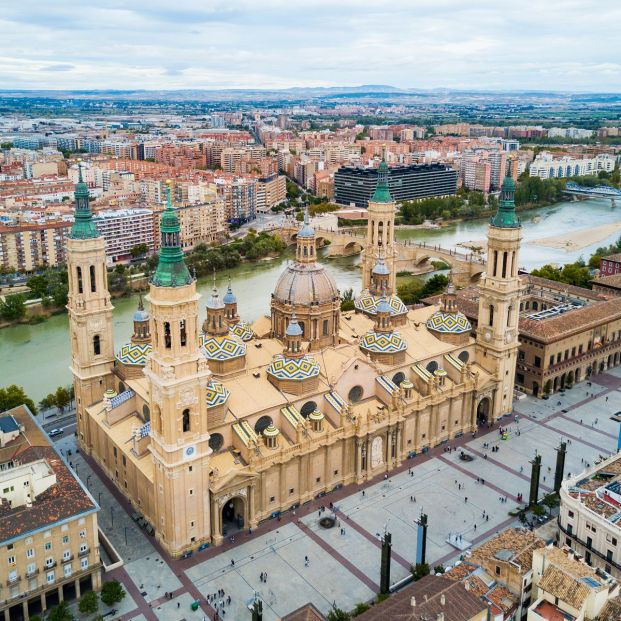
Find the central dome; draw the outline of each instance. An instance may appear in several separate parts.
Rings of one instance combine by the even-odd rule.
[[[274,298],[279,302],[292,304],[296,306],[309,306],[313,304],[321,304],[331,302],[339,298],[339,292],[335,281],[322,265],[315,263],[304,264],[292,263],[284,271],[277,282],[274,292]]]

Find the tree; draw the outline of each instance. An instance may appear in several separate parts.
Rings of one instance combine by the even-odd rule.
[[[344,291],[341,300],[341,311],[346,311],[355,309],[354,300],[353,289],[349,288]]]
[[[74,618],[67,601],[63,601],[56,606],[51,609],[47,617],[47,621],[74,621]]]
[[[110,606],[123,600],[126,594],[122,586],[118,580],[104,582],[101,591],[101,601],[108,606]]]
[[[134,259],[143,256],[147,254],[149,249],[147,244],[143,243],[134,246],[130,249],[130,253]]]
[[[410,569],[412,573],[413,577],[414,582],[415,581],[419,580],[425,576],[429,575],[430,571],[429,565],[426,563],[417,563],[415,567]]]
[[[550,509],[559,506],[560,502],[557,493],[550,493],[545,496],[541,501],[544,505]]]
[[[86,614],[93,614],[97,612],[99,604],[98,599],[97,593],[93,591],[89,591],[83,595],[79,603],[78,609],[81,613]]]
[[[545,513],[545,508],[540,505],[536,505],[532,507],[532,512],[534,516],[540,517],[544,515]]]
[[[9,141],[4,142],[0,143],[0,149],[9,149],[13,148],[13,143]]]
[[[34,298],[43,298],[47,296],[49,283],[47,278],[43,275],[39,274],[40,275],[35,275],[28,279],[27,284],[32,293]]]
[[[39,402],[39,408],[40,410],[44,410],[49,409],[55,406],[55,395],[52,393],[50,393]]]
[[[339,608],[333,605],[332,609],[328,612],[327,617],[328,621],[351,621],[351,615]]]
[[[70,396],[69,392],[66,388],[62,387],[58,387],[54,395],[55,404],[62,413],[65,407],[70,403]]]
[[[24,296],[20,294],[7,296],[4,301],[0,301],[0,316],[7,321],[15,321],[24,317],[26,312]]]
[[[12,384],[5,388],[0,388],[0,413],[21,405],[26,405],[34,415],[37,413],[37,409],[33,401],[26,394],[23,388],[14,384]]]
[[[445,570],[444,566],[440,564],[441,565],[436,565],[434,568],[434,573],[437,574],[444,574],[445,572]]]

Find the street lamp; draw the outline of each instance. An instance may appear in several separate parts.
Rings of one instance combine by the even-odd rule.
[[[91,475],[87,475],[86,483],[87,487],[88,489],[89,487],[89,486]]]
[[[113,506],[110,507],[111,521],[111,525],[113,528],[114,522],[114,515]]]
[[[102,491],[98,492],[98,503],[101,507],[101,498],[102,492],[100,492]]]

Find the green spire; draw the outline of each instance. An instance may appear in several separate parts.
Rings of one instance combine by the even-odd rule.
[[[378,169],[378,178],[376,188],[370,200],[373,202],[382,203],[391,203],[393,200],[389,190],[388,181],[389,171],[385,160],[385,156],[383,153],[381,162]]]
[[[81,165],[79,165],[79,180],[75,187],[75,219],[71,230],[70,237],[77,239],[87,239],[101,237],[95,224],[89,202],[89,192],[86,183],[83,181]]]
[[[490,224],[495,227],[502,228],[519,228],[521,224],[515,210],[515,204],[514,200],[515,186],[514,180],[508,176],[504,180],[502,186],[499,205],[497,213],[491,219]]]
[[[184,261],[184,255],[180,245],[180,227],[178,218],[172,206],[171,188],[169,183],[167,191],[167,206],[162,215],[160,223],[161,243],[158,266],[150,281],[154,285],[160,287],[169,287],[182,286],[192,282],[192,278]]]

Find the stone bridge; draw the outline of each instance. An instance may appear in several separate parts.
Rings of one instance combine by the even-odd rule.
[[[428,273],[434,269],[431,262],[435,260],[442,260],[450,266],[453,280],[456,286],[462,287],[478,282],[485,269],[485,263],[482,258],[473,254],[461,253],[454,250],[442,248],[438,246],[408,241],[397,241],[398,254],[396,264],[397,271],[406,271],[416,274]],[[348,256],[359,254],[366,244],[366,233],[359,230],[344,229],[334,230],[314,226],[317,247],[328,245],[328,252],[330,256]],[[277,233],[289,246],[296,243],[299,226],[289,225],[272,229],[272,232]]]

